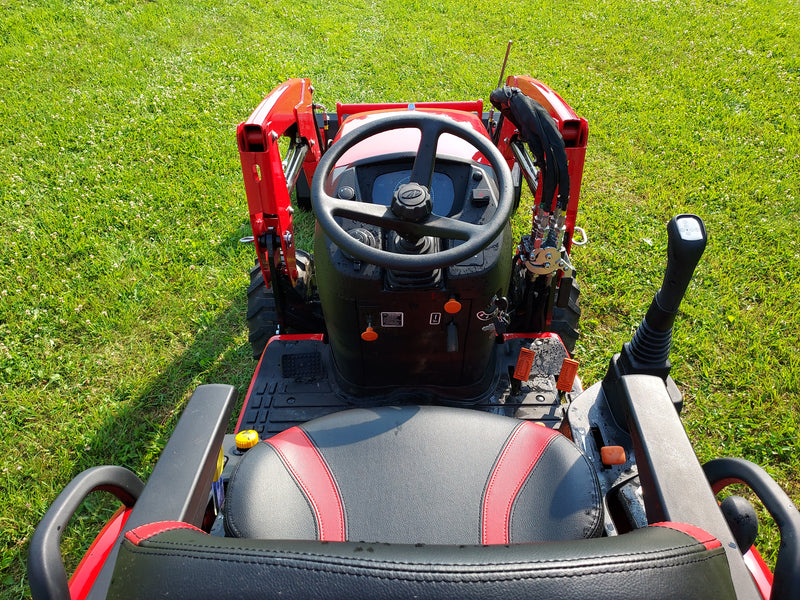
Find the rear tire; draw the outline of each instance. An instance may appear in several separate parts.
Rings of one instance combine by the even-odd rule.
[[[254,358],[259,359],[270,338],[276,333],[278,325],[278,318],[273,290],[266,286],[259,263],[257,261],[255,265],[250,271],[250,284],[247,291],[247,318],[249,333],[249,338]]]
[[[571,357],[574,355],[575,346],[580,334],[579,329],[579,323],[581,312],[579,300],[580,292],[578,282],[574,278],[568,304],[563,308],[556,306],[553,307],[553,313],[551,321],[550,331],[559,335]]]

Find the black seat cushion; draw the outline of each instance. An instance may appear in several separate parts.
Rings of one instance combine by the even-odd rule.
[[[291,428],[249,450],[230,479],[225,506],[225,522],[228,535],[245,538],[440,544],[498,544],[588,538],[601,533],[602,506],[597,478],[587,459],[570,440],[559,433],[533,423],[469,409],[426,406],[405,406],[347,410]]]

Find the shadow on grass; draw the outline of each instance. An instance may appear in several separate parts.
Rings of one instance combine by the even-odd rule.
[[[121,408],[113,412],[93,434],[85,448],[76,448],[77,453],[84,457],[76,464],[76,472],[98,464],[115,464],[127,467],[143,478],[148,475],[169,438],[188,399],[199,384],[220,383],[232,385],[239,390],[240,396],[234,415],[236,416],[256,365],[251,356],[249,345],[236,341],[245,320],[246,308],[244,294],[238,294],[230,306],[212,321],[205,324],[190,346],[151,380],[143,390],[118,404]]]
[[[161,368],[151,374],[145,385],[135,388],[122,377],[108,390],[110,406],[103,411],[104,417],[96,429],[72,440],[62,440],[62,444],[72,446],[76,457],[69,476],[73,477],[85,469],[100,465],[118,465],[128,468],[146,481],[174,429],[189,398],[197,386],[209,383],[220,383],[234,386],[240,393],[228,427],[232,431],[256,364],[243,332],[246,327],[246,295],[243,287],[232,291],[226,308],[211,318],[201,317],[193,341]],[[63,533],[61,546],[63,560],[68,574],[72,573],[96,536],[120,504],[110,493],[98,492],[89,495],[76,512]],[[26,575],[27,544],[14,555],[14,563],[0,581],[0,598],[30,598],[30,591]],[[240,247],[239,241],[249,224],[245,223],[231,234],[217,250],[227,260],[235,260]],[[138,348],[132,347],[126,350],[134,355]]]
[[[239,392],[239,399],[232,415],[228,430],[232,430],[256,364],[252,357],[249,345],[236,342],[244,322],[246,310],[244,294],[238,294],[229,307],[199,332],[190,346],[151,380],[144,389],[120,403],[120,409],[114,411],[91,436],[86,447],[75,445],[76,454],[82,458],[76,462],[73,475],[93,466],[106,464],[119,465],[130,469],[146,480],[168,440],[191,394],[198,385],[209,383],[224,383],[236,387]],[[62,552],[67,572],[72,572],[97,534],[119,505],[118,501],[107,493],[94,493],[87,498],[68,526],[62,539]]]

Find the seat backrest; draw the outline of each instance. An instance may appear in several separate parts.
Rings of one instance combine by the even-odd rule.
[[[557,598],[564,600],[639,598],[658,600],[670,598],[716,600],[735,598],[725,553],[718,540],[698,528],[669,522],[613,537],[533,544],[445,546],[337,542],[253,540],[213,537],[185,523],[156,523],[128,531],[122,544],[108,597],[115,600],[162,597],[181,599],[209,598],[238,600],[251,597],[292,599],[375,598]]]

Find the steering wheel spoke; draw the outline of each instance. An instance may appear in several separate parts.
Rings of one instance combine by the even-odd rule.
[[[426,236],[467,241],[480,233],[483,229],[483,225],[476,225],[453,218],[436,215],[431,215],[424,221],[419,223],[403,220],[394,215],[390,207],[351,200],[345,200],[329,197],[325,199],[329,202],[331,214],[335,217],[340,217],[418,237]]]
[[[419,224],[413,223],[408,224],[415,227],[411,233],[420,237],[427,236],[466,241],[473,239],[483,231],[483,226],[473,224],[453,218],[436,215],[431,215],[427,220]]]
[[[357,200],[342,200],[328,195],[325,199],[329,207],[330,212],[332,216],[345,218],[381,227],[390,227],[390,223],[396,219],[392,213],[390,207],[382,205],[362,202]]]
[[[421,127],[421,138],[418,150],[413,165],[410,181],[424,186],[430,190],[435,164],[436,151],[439,139],[443,132],[443,127],[440,123],[424,122]]]

